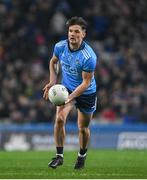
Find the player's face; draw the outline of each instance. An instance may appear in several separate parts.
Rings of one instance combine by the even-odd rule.
[[[69,27],[68,34],[68,39],[70,44],[75,45],[80,45],[82,41],[85,36],[85,32],[86,31],[82,30],[81,26],[77,25],[73,25]]]

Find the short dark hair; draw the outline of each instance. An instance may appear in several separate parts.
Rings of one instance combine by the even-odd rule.
[[[77,16],[70,18],[66,23],[66,25],[68,28],[73,25],[77,25],[82,26],[80,27],[84,30],[86,30],[86,29],[88,25],[89,24],[85,21],[87,20],[85,20],[81,17],[78,17]]]

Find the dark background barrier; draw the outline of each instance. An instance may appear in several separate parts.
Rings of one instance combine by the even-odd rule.
[[[32,125],[28,124],[29,125],[4,125],[0,126],[0,149],[9,151],[14,150],[51,150],[55,148],[54,144],[53,129],[53,124]],[[99,149],[147,149],[147,126],[143,125],[91,125],[91,134],[90,145],[89,143],[90,148]],[[78,130],[76,124],[67,124],[66,127],[67,134],[65,148],[69,150],[74,149],[78,149],[79,145],[78,144]]]

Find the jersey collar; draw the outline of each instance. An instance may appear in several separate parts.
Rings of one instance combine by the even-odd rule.
[[[69,41],[67,40],[69,50],[72,52],[74,52],[84,49],[85,45],[85,42],[83,40],[80,47],[76,50],[71,50],[69,45]]]

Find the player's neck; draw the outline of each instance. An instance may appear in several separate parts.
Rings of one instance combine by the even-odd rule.
[[[71,50],[74,51],[78,50],[80,48],[80,44],[69,44]]]
[[[77,51],[81,46],[82,42],[78,44],[73,44],[69,43],[69,48],[73,51]]]

